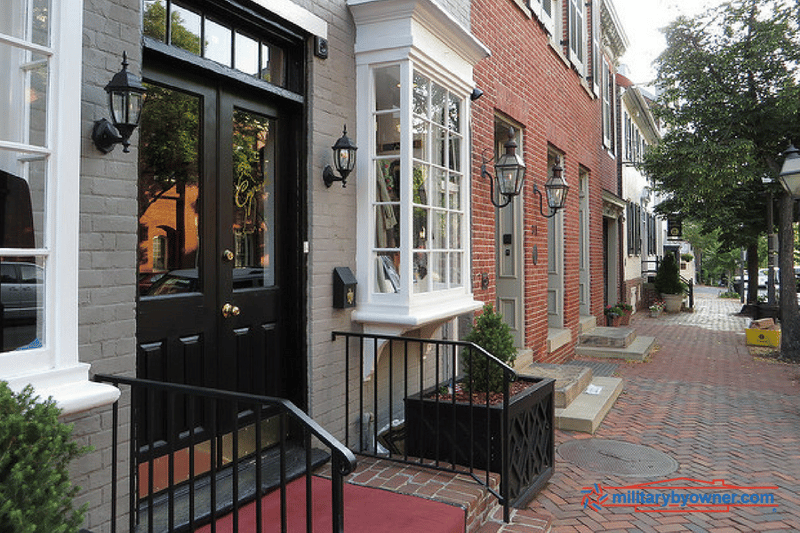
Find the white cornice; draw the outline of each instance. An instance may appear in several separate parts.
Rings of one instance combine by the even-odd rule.
[[[616,59],[622,56],[629,46],[629,41],[617,14],[612,0],[602,0],[601,9],[601,18],[602,32],[605,42],[611,49]]]
[[[324,20],[302,7],[289,0],[253,0],[258,4],[273,13],[292,23],[313,35],[327,39],[328,24]]]

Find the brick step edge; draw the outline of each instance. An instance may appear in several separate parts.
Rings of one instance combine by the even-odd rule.
[[[536,513],[528,509],[512,509],[509,523],[503,522],[503,516],[502,507],[498,506],[477,533],[550,533],[552,525],[552,517],[544,514]]]

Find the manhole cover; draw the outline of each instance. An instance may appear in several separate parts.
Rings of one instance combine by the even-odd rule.
[[[678,464],[674,459],[662,452],[650,447],[619,441],[604,439],[578,439],[566,442],[558,447],[558,453],[561,458],[586,470],[598,473],[618,475],[625,477],[654,477],[663,476],[677,470]]]

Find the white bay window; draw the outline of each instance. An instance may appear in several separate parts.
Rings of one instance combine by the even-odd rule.
[[[473,88],[472,67],[488,51],[436,4],[427,0],[384,2],[373,0],[350,0],[348,4],[356,20],[357,106],[357,136],[360,146],[356,171],[358,182],[358,258],[359,300],[353,319],[364,323],[367,330],[399,333],[418,326],[443,322],[480,306],[472,297],[469,270],[469,241],[468,226],[470,145],[469,134],[469,96]]]

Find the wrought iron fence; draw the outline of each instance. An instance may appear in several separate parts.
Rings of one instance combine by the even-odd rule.
[[[345,444],[360,454],[442,470],[467,474],[493,494],[503,506],[505,521],[509,520],[511,506],[528,502],[552,475],[554,466],[554,380],[520,375],[481,347],[469,342],[333,331],[332,339],[345,338],[345,412],[346,419]],[[501,372],[502,383],[499,394],[472,394],[483,383],[489,383],[489,372]],[[486,375],[464,374],[461,366],[483,366]],[[531,382],[525,391],[513,396],[511,386],[515,382]],[[499,492],[492,486],[492,473],[499,474]],[[485,365],[475,365],[480,359]]]
[[[239,531],[239,522],[243,507],[249,504],[248,513],[254,513],[258,532],[262,531],[264,514],[261,497],[273,490],[280,490],[280,531],[287,532],[287,484],[305,475],[306,530],[311,532],[313,527],[312,502],[314,498],[311,473],[315,467],[329,459],[331,463],[331,492],[333,533],[343,533],[343,477],[356,469],[356,460],[353,453],[288,400],[205,388],[111,375],[94,375],[95,381],[130,387],[131,398],[128,531],[164,532],[193,531],[205,525],[213,533],[218,520],[224,517],[232,521],[233,531]],[[112,437],[111,532],[117,532],[117,501],[120,436],[119,406],[117,401],[112,408]],[[147,416],[139,418],[135,411],[143,409]],[[137,420],[145,420],[144,427],[137,427]],[[271,523],[267,529],[273,532],[277,526]]]

